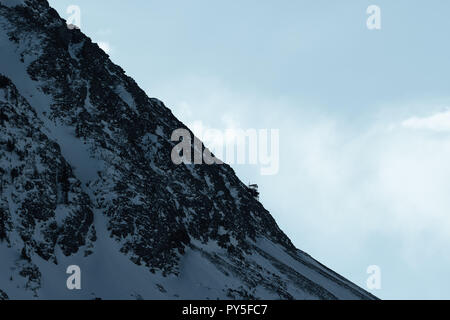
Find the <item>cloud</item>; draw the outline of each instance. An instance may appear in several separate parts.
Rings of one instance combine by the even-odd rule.
[[[105,53],[110,54],[112,50],[109,42],[105,42],[101,41],[102,42],[98,42],[98,45]]]
[[[450,132],[450,110],[438,113],[427,117],[413,117],[406,120],[402,122],[402,126],[406,128],[415,129],[419,129],[430,130],[440,132]]]
[[[261,193],[261,201],[297,246],[361,285],[365,285],[367,265],[377,264],[383,269],[385,290],[375,293],[384,298],[437,298],[450,295],[450,290],[435,292],[421,290],[425,288],[440,288],[450,266],[448,254],[450,239],[450,197],[450,136],[440,134],[429,135],[429,130],[445,132],[450,112],[436,112],[430,117],[417,117],[427,109],[440,110],[434,102],[417,102],[414,108],[407,102],[399,102],[386,108],[381,105],[378,113],[366,121],[354,125],[353,115],[338,117],[316,105],[262,94],[257,96],[232,90],[221,82],[213,79],[191,78],[155,89],[182,120],[190,124],[199,133],[208,128],[225,129],[236,126],[243,128],[280,128],[280,170],[278,175],[262,178],[258,172],[234,164],[233,167],[242,181],[259,183]]]

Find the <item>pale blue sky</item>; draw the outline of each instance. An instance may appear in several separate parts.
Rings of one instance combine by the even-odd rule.
[[[200,121],[206,126],[223,129],[228,127],[280,129],[281,163],[279,175],[260,177],[258,167],[234,165],[241,180],[259,183],[262,194],[261,200],[296,245],[346,277],[364,287],[367,277],[366,270],[369,265],[379,265],[382,272],[382,290],[371,291],[382,298],[450,298],[450,231],[450,111],[450,44],[448,40],[450,3],[446,0],[412,1],[401,0],[283,1],[140,0],[124,1],[50,0],[61,16],[67,18],[66,8],[72,4],[81,6],[81,29],[95,41],[109,44],[111,59],[126,70],[150,96],[160,98],[186,124]],[[366,9],[372,3],[381,7],[382,30],[371,31],[366,28]]]

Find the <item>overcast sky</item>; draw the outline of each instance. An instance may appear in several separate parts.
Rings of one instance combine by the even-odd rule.
[[[370,291],[382,298],[450,298],[450,94],[450,43],[448,39],[450,2],[441,0],[415,1],[400,0],[282,1],[140,0],[126,1],[50,0],[62,17],[68,18],[67,6],[78,5],[81,9],[81,29],[109,53],[113,61],[123,67],[149,95],[163,100],[184,123],[207,128],[280,129],[280,169],[277,175],[262,176],[258,166],[233,165],[241,181],[258,183],[262,194],[261,201],[296,245],[336,271],[363,287],[367,285],[367,266],[376,265],[381,269],[382,289]],[[366,25],[368,5],[378,5],[381,10],[381,30],[369,30]]]

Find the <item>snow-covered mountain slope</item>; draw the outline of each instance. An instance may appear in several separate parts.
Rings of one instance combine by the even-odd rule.
[[[173,131],[184,126],[161,101],[148,97],[122,69],[112,63],[103,51],[79,30],[71,30],[45,0],[0,0],[0,299],[38,298],[43,299],[184,299],[371,299],[375,297],[338,275],[296,248],[228,165],[174,165],[170,157],[174,143],[170,138]],[[66,269],[69,265],[79,265],[82,272],[82,290],[68,290]]]

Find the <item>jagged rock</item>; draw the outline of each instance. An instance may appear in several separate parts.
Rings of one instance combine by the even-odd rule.
[[[0,290],[0,300],[9,300],[9,297],[8,296],[4,291]]]

